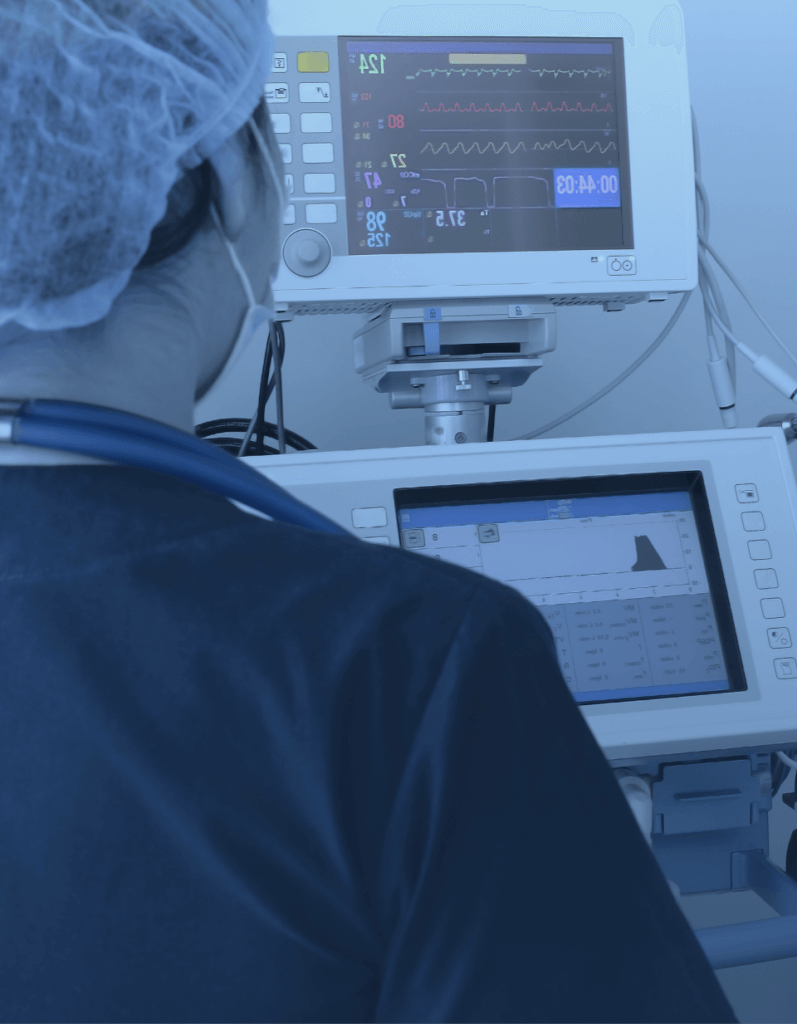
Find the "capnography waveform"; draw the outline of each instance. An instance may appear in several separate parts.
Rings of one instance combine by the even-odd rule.
[[[453,107],[445,107],[442,101],[436,108],[430,107],[427,102],[420,108],[422,112],[441,112],[454,113],[477,112],[508,113],[520,113],[525,112],[518,101],[514,107],[506,107],[503,101],[499,107],[494,107],[488,102],[482,107],[476,107],[472,101],[468,107],[461,107],[458,100]],[[613,112],[613,106],[609,103],[604,107],[598,107],[595,101],[588,107],[584,107],[580,101],[573,107],[567,106],[566,100],[556,108],[550,100],[545,106],[539,106],[535,100],[527,112],[552,112],[595,113]]]
[[[443,142],[435,149],[433,142],[428,142],[421,151],[421,155],[429,149],[436,156],[445,148],[450,156],[461,149],[464,154],[469,154],[475,146],[481,156],[491,147],[497,156],[506,146],[510,154],[514,154],[519,148],[537,150],[555,149],[559,150],[566,146],[573,152],[581,148],[588,154],[596,148],[604,155],[611,148],[617,148],[614,142],[610,142],[603,148],[598,140],[589,146],[583,140],[574,146],[571,139],[566,139],[560,142],[554,140],[544,143],[538,142],[530,147],[523,142],[518,142],[513,149],[506,140],[497,150],[493,142],[489,142],[483,147],[477,142],[472,142],[466,150],[464,142],[459,142],[452,149],[448,142]]]
[[[491,68],[435,68],[431,69],[422,69],[411,75],[405,77],[410,80],[424,74],[429,74],[433,77],[438,73],[447,75],[456,74],[466,75],[470,73],[478,75],[487,74],[495,75],[503,73],[508,75],[523,74],[524,70],[534,74],[538,74],[541,79],[543,75],[553,75],[556,79],[560,75],[568,75],[571,79],[575,75],[583,75],[585,79],[589,75],[595,75],[601,78],[610,76],[612,72],[607,68],[583,69],[585,70],[573,69]]]

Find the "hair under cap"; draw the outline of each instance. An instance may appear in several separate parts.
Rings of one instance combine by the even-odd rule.
[[[166,212],[168,192],[185,169],[199,165],[244,124],[261,99],[273,52],[273,38],[266,21],[266,0],[1,0],[0,23],[0,325],[13,320],[34,331],[83,326],[105,317],[147,248],[151,232]]]

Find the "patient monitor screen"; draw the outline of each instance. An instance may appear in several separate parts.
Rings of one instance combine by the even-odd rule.
[[[623,39],[441,38],[339,37],[345,175],[350,255],[540,251],[633,248],[623,45]]]
[[[702,475],[697,471],[565,480],[405,489],[394,492],[403,548],[453,563],[510,585],[537,607],[553,631],[561,671],[579,705],[723,692],[747,689]]]

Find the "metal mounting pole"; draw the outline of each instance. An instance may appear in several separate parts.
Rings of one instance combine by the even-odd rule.
[[[492,299],[459,299],[428,307],[416,301],[397,302],[383,308],[373,319],[355,333],[355,368],[379,392],[389,394],[392,409],[424,408],[426,444],[456,444],[486,442],[488,405],[509,404],[513,389],[525,383],[531,374],[544,365],[538,356],[556,348],[556,310],[551,303]]]

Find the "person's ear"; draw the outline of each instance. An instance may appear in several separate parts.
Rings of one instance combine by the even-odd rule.
[[[236,133],[218,150],[208,158],[214,173],[215,179],[213,183],[213,201],[216,205],[227,237],[231,241],[235,242],[242,232],[247,219],[247,190],[246,186],[247,154],[240,133]]]

